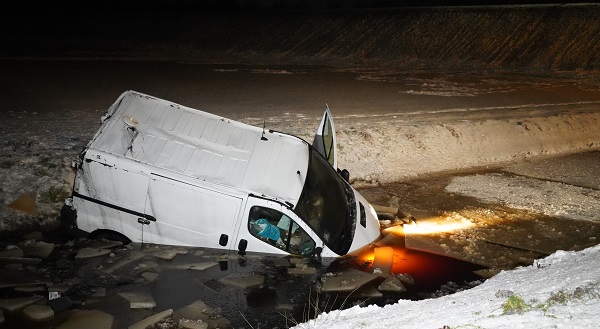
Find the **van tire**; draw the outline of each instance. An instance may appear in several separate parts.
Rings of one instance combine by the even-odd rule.
[[[97,230],[93,232],[92,232],[89,237],[91,239],[103,239],[113,241],[117,241],[121,242],[125,245],[131,243],[131,240],[122,234],[121,233],[109,230]]]

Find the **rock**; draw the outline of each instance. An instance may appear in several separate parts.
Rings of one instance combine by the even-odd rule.
[[[214,266],[218,265],[218,262],[202,262],[200,263],[195,263],[181,264],[170,266],[169,267],[169,268],[178,269],[189,270],[193,270],[202,271]]]
[[[53,318],[55,313],[51,307],[47,305],[31,304],[23,309],[22,314],[26,317],[31,320],[38,321],[42,321],[47,320]]]
[[[204,253],[204,251],[200,250],[196,251],[193,253],[193,256],[202,256]]]
[[[144,329],[150,326],[154,326],[155,325],[159,322],[172,315],[173,314],[173,310],[172,309],[168,309],[159,313],[157,313],[146,318],[128,327],[130,329]]]
[[[152,272],[145,272],[141,275],[146,281],[151,282],[155,281],[159,276],[159,274]]]
[[[178,323],[181,328],[188,329],[207,329],[209,324],[200,320],[179,319]]]
[[[350,292],[357,289],[362,286],[378,278],[378,275],[373,274],[353,269],[347,269],[347,270],[328,276],[321,277],[322,289],[323,292]]]
[[[316,273],[316,268],[309,266],[303,266],[301,267],[292,267],[288,268],[288,274],[293,275],[311,275]]]
[[[111,253],[111,249],[94,248],[86,247],[81,249],[80,249],[76,255],[75,256],[76,259],[83,259],[97,257],[105,255]]]
[[[0,308],[6,311],[11,312],[21,309],[42,299],[42,296],[35,296],[33,297],[8,298],[0,298]]]
[[[151,309],[156,307],[156,303],[150,293],[145,291],[137,291],[135,292],[124,292],[117,294],[126,299],[130,304],[130,309],[139,309],[141,308],[146,309]]]
[[[263,275],[250,274],[242,273],[235,273],[220,279],[218,281],[224,284],[235,287],[242,288],[246,288],[263,284],[265,279]]]
[[[403,292],[407,290],[404,286],[401,280],[397,277],[392,275],[387,278],[379,285],[377,289],[381,292]]]
[[[28,240],[18,244],[23,250],[25,256],[31,257],[35,257],[43,259],[47,258],[54,249],[55,245],[52,243],[48,243],[41,241]]]
[[[113,316],[104,312],[97,310],[73,310],[67,320],[60,324],[55,328],[60,329],[83,329],[81,328],[90,329],[111,329],[113,324],[114,318]]]

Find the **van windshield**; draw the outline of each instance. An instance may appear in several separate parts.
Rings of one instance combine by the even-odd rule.
[[[354,235],[356,216],[356,204],[354,194],[351,188],[316,150],[310,147],[310,156],[306,180],[299,201],[294,210],[321,238],[327,247],[339,255],[345,255],[350,248]]]

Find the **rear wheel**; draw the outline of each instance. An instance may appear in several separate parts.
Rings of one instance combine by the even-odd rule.
[[[89,237],[91,239],[104,239],[112,241],[118,241],[123,243],[124,244],[128,244],[132,241],[131,240],[122,234],[118,232],[107,230],[97,230],[93,232],[92,232]]]

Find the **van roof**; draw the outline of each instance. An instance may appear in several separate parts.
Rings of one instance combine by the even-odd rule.
[[[196,179],[233,187],[250,192],[276,198],[293,204],[297,203],[304,184],[308,165],[309,149],[306,142],[297,137],[263,129],[133,91],[126,91],[120,96],[103,117],[103,124],[90,143],[87,148],[120,156],[153,166],[152,173],[160,173],[162,169],[183,174]]]

